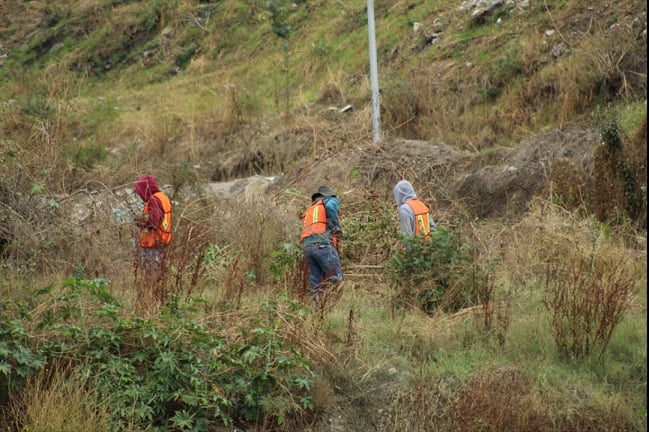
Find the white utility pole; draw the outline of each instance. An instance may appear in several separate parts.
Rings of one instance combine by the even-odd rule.
[[[374,13],[374,9],[373,0],[367,0],[368,29],[369,43],[370,76],[371,83],[372,99],[373,141],[378,143],[380,140],[380,113],[379,94],[378,73],[376,49]]]

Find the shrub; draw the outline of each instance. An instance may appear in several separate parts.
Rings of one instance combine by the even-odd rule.
[[[352,262],[366,264],[382,264],[389,259],[389,252],[393,243],[396,239],[394,229],[395,207],[368,197],[364,201],[361,209],[345,216],[344,221],[344,235],[342,240],[340,253],[342,260],[348,260]]]
[[[593,125],[598,131],[604,144],[595,150],[593,191],[594,211],[600,221],[621,223],[628,217],[642,225],[646,224],[646,199],[646,164],[637,162],[646,160],[646,120],[640,122],[633,134],[625,134],[621,122],[621,116],[617,109],[610,107],[603,108],[597,107],[592,114]]]
[[[392,284],[397,287],[396,305],[410,304],[418,306],[427,313],[432,314],[436,307],[446,311],[456,311],[473,303],[476,297],[474,278],[469,270],[472,259],[468,246],[461,237],[445,226],[438,226],[431,234],[431,242],[418,237],[402,237],[403,247],[398,249],[389,262],[388,266],[392,274]]]
[[[0,316],[0,372],[2,379],[0,382],[0,400],[6,400],[9,394],[17,389],[24,383],[25,379],[35,372],[40,370],[44,367],[46,360],[45,356],[31,345],[31,339],[28,335],[24,325],[22,321],[18,319],[9,319],[5,311]]]
[[[282,424],[290,415],[312,407],[309,391],[315,376],[306,360],[279,336],[280,320],[275,318],[277,306],[272,303],[263,306],[264,315],[253,323],[234,343],[196,320],[196,310],[174,298],[156,316],[147,319],[126,317],[119,314],[121,306],[107,292],[108,281],[68,278],[58,290],[51,286],[34,292],[34,296],[42,303],[29,318],[34,321],[37,338],[28,336],[21,320],[10,320],[4,312],[0,319],[0,372],[9,378],[4,390],[17,390],[24,379],[58,358],[68,358],[74,366],[70,371],[83,378],[93,390],[102,406],[111,414],[113,425],[122,430],[127,427],[140,427],[147,430],[183,430],[208,431],[219,425],[231,425],[235,422],[248,422],[269,425]]]
[[[271,273],[276,280],[282,282],[286,291],[290,289],[297,290],[296,295],[307,298],[310,293],[310,287],[308,281],[308,265],[303,255],[302,247],[296,242],[286,242],[281,245],[279,249],[271,251],[268,255],[271,260],[269,266]]]
[[[625,272],[623,264],[610,267],[594,267],[582,259],[577,262],[553,263],[548,265],[544,295],[544,304],[550,315],[552,331],[559,353],[565,358],[580,359],[596,351],[601,356],[605,351],[614,330],[629,306],[637,275]]]
[[[529,378],[519,369],[509,366],[504,366],[497,368],[492,368],[483,373],[477,374],[465,385],[450,412],[450,423],[455,426],[454,430],[470,432],[509,431],[545,431],[552,430],[551,423],[547,406],[536,398]]]
[[[474,317],[478,330],[482,335],[485,341],[495,339],[501,346],[504,345],[507,331],[511,321],[511,308],[510,299],[508,296],[504,299],[496,299],[496,285],[495,278],[491,272],[483,269],[476,265],[474,267],[472,279],[475,283],[474,287],[479,308],[474,309]]]

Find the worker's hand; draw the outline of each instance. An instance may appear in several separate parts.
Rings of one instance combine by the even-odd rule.
[[[342,236],[342,232],[340,231],[335,231],[337,232],[332,232],[332,242],[334,246],[336,249],[337,250],[339,249],[340,243]]]

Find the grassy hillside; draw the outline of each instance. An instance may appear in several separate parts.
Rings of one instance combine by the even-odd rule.
[[[586,173],[561,160],[552,166],[548,193],[531,201],[526,212],[505,218],[478,218],[446,190],[431,192],[430,180],[395,159],[381,165],[395,167],[387,178],[408,176],[431,204],[440,227],[434,243],[409,256],[399,256],[397,225],[390,184],[363,191],[363,179],[374,176],[377,165],[365,166],[348,156],[367,151],[383,154],[372,144],[366,6],[364,1],[206,0],[5,0],[1,5],[0,53],[0,428],[15,431],[200,431],[241,430],[330,431],[646,431],[646,96],[647,84],[646,3],[624,0],[585,2],[569,0],[481,2],[398,0],[375,3],[383,136],[447,144],[485,163],[537,133],[572,128],[595,131],[602,140]],[[307,300],[297,217],[323,174],[342,198],[343,240],[341,254],[346,281],[315,308]],[[154,288],[138,279],[133,218],[138,209],[127,189],[141,173],[150,173],[169,186],[174,198],[175,237],[166,278]],[[281,175],[285,187],[231,201],[211,195],[207,183],[258,174]],[[342,114],[337,110],[350,103],[354,110]]]

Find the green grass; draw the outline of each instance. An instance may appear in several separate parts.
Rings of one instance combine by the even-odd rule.
[[[646,399],[643,388],[646,378],[646,317],[629,312],[616,329],[606,354],[599,360],[595,355],[583,362],[566,361],[558,355],[549,326],[549,317],[541,301],[539,289],[524,289],[513,299],[512,318],[504,346],[484,341],[477,330],[476,322],[471,314],[459,319],[442,315],[422,321],[421,315],[410,313],[394,315],[382,304],[373,304],[362,290],[349,294],[326,321],[328,330],[341,334],[345,333],[347,325],[345,311],[353,309],[357,318],[357,326],[363,343],[358,354],[359,363],[376,366],[375,379],[388,381],[392,379],[389,374],[383,375],[377,371],[393,367],[401,374],[412,377],[417,376],[423,368],[429,376],[452,377],[463,382],[495,368],[514,368],[523,372],[533,383],[532,392],[555,404],[556,413],[586,409],[604,412],[618,412],[629,418],[641,416]]]
[[[635,131],[640,124],[647,113],[647,108],[646,101],[639,100],[630,103],[622,104],[618,109],[620,116],[620,122],[621,132],[625,134],[629,134]]]

